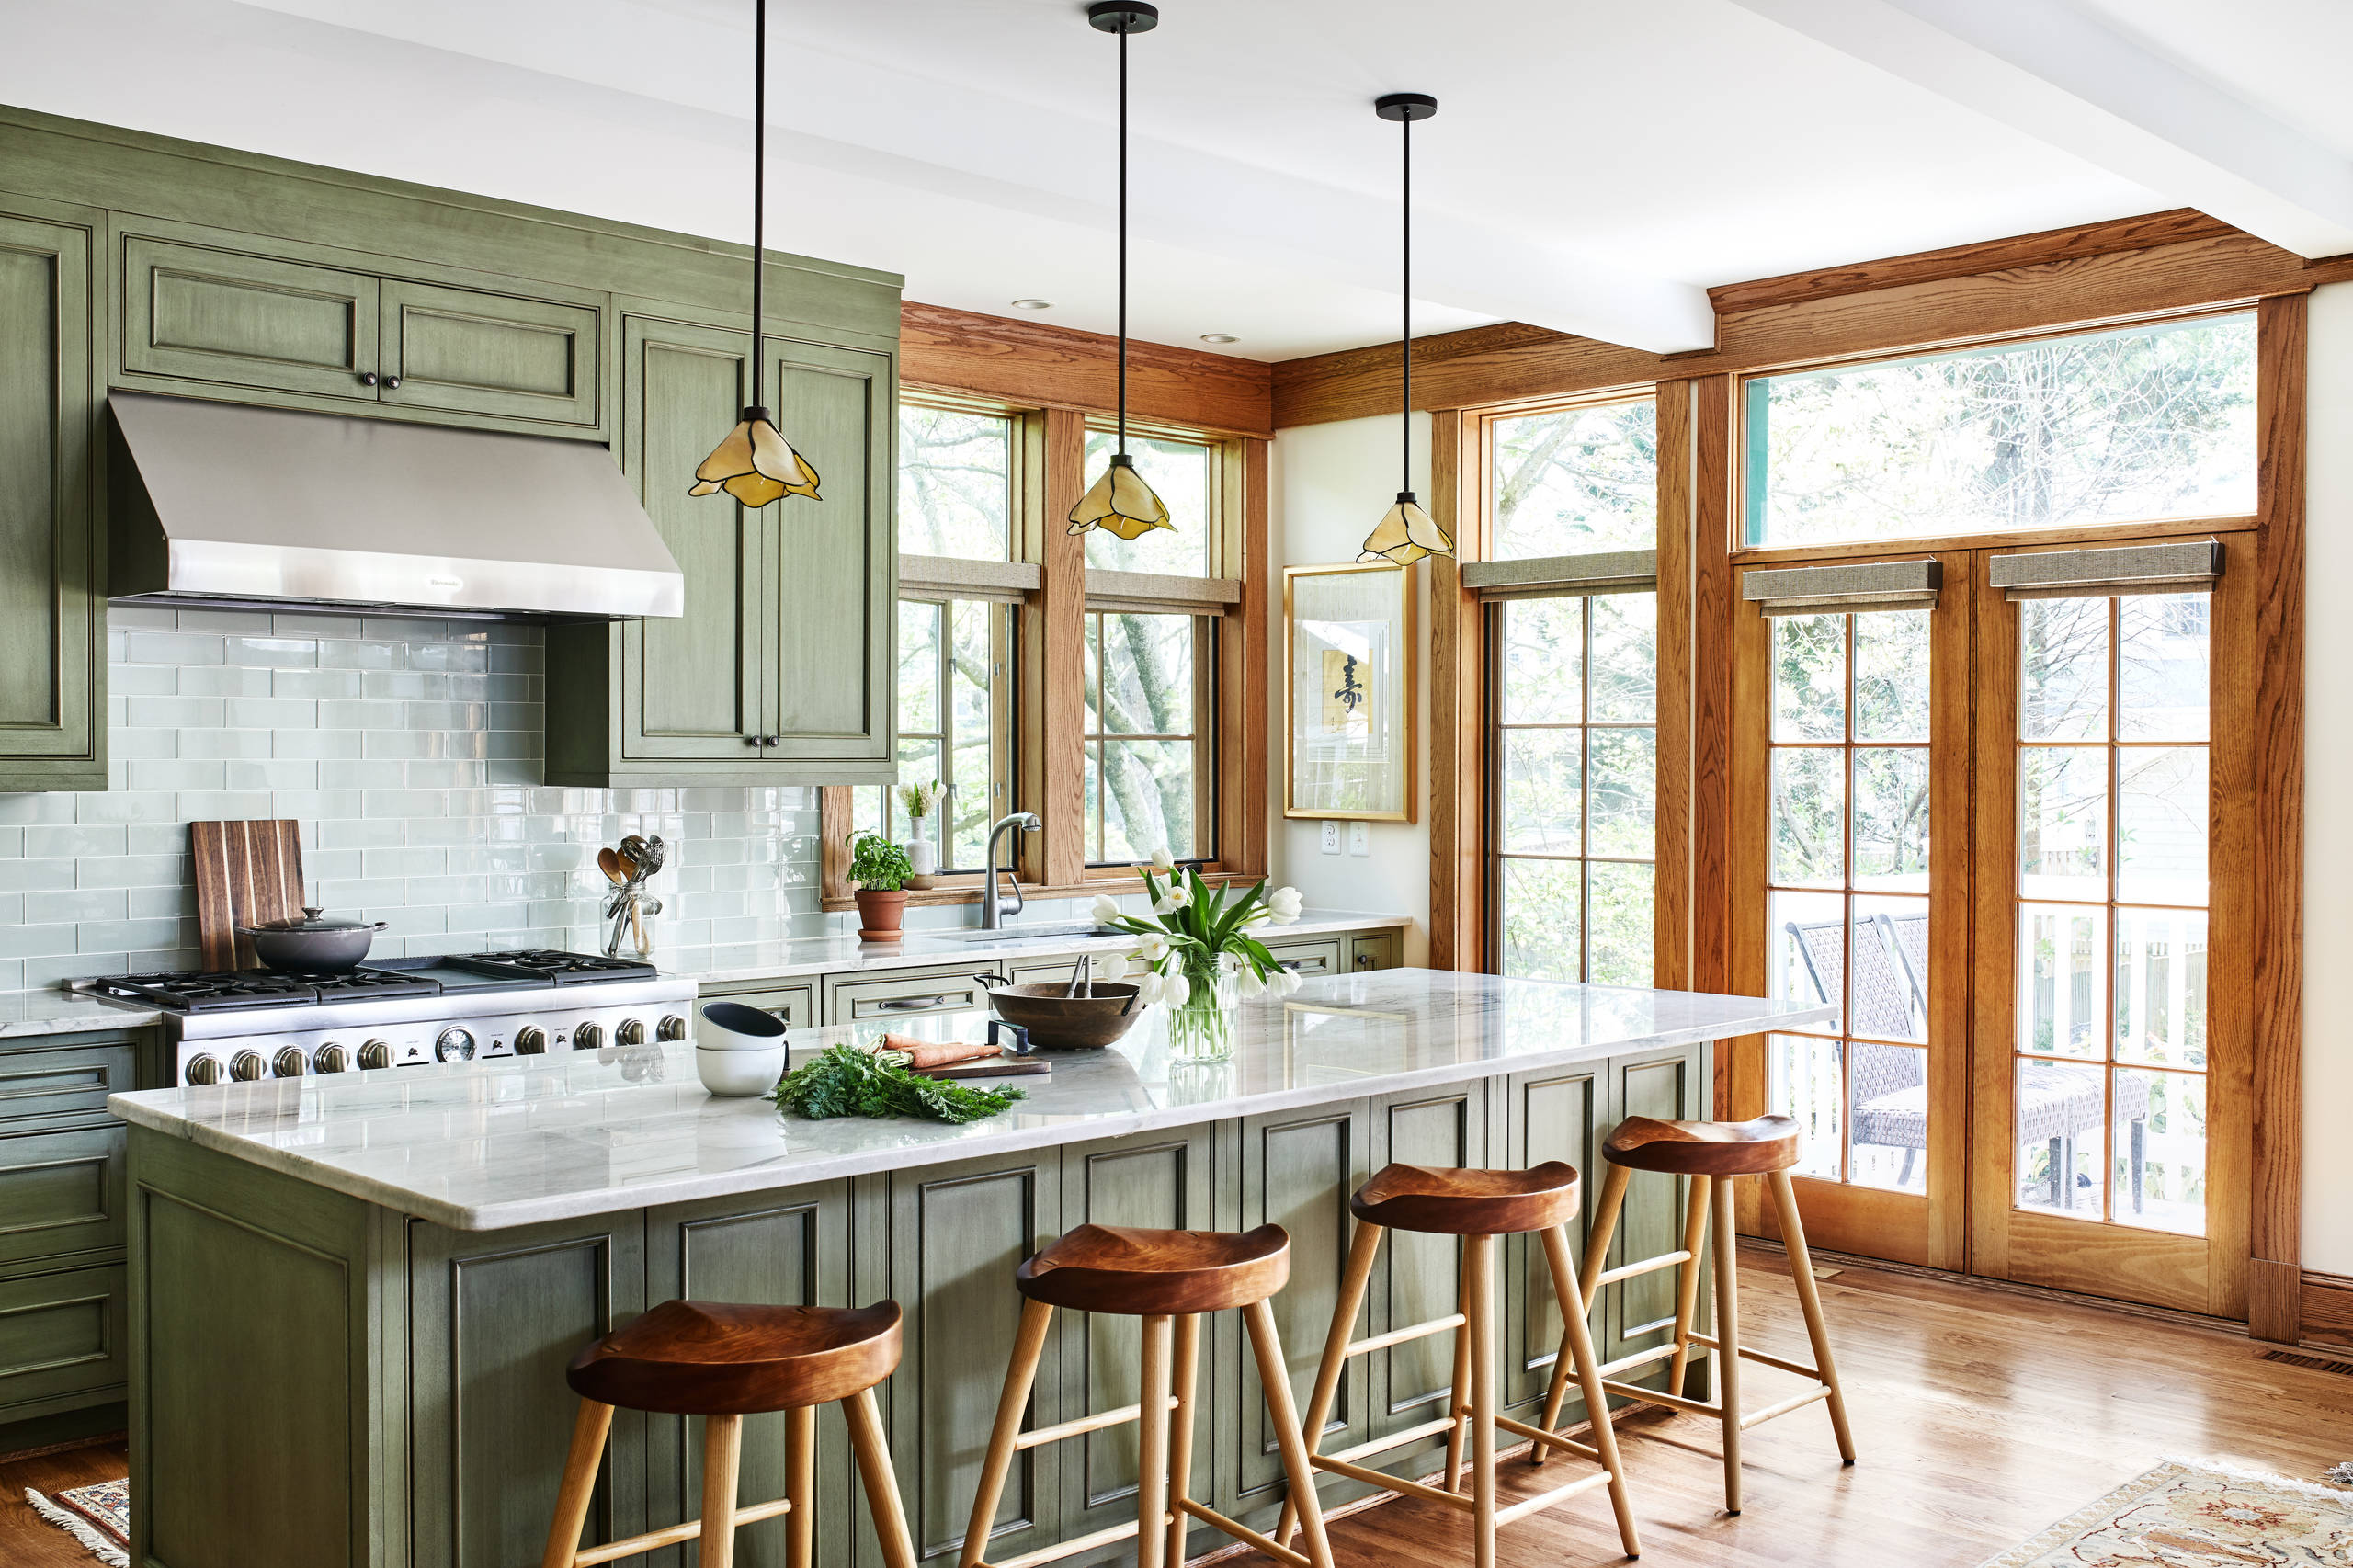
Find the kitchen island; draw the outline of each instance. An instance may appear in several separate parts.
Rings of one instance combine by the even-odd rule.
[[[1063,1055],[1010,1111],[968,1126],[781,1118],[767,1102],[707,1098],[684,1044],[115,1096],[109,1108],[131,1128],[134,1560],[186,1568],[219,1563],[500,1568],[538,1559],[571,1425],[563,1364],[586,1341],[668,1297],[839,1304],[894,1297],[908,1310],[904,1361],[883,1392],[892,1445],[920,1551],[954,1560],[1019,1310],[1012,1269],[1041,1243],[1083,1221],[1236,1230],[1275,1220],[1293,1235],[1293,1278],[1274,1305],[1297,1383],[1313,1377],[1347,1237],[1347,1195],[1383,1163],[1520,1165],[1555,1157],[1592,1169],[1600,1140],[1623,1115],[1708,1115],[1713,1042],[1823,1017],[1821,1007],[1403,970],[1338,976],[1242,1007],[1235,1060],[1209,1068],[1170,1064],[1157,1009],[1112,1051]],[[999,1517],[998,1561],[1132,1516],[1133,1428],[1023,1454]],[[1279,1467],[1235,1324],[1212,1326],[1195,1475],[1213,1506],[1263,1524],[1280,1500]],[[699,1486],[691,1422],[621,1413],[590,1537],[608,1540],[691,1516]],[[1428,1420],[1451,1370],[1443,1336],[1353,1361],[1326,1447],[1352,1444]],[[1063,1315],[1036,1390],[1039,1424],[1133,1401],[1135,1321]],[[1539,1252],[1507,1249],[1499,1385],[1521,1415],[1540,1399],[1558,1331]],[[1454,1243],[1397,1236],[1369,1299],[1370,1333],[1454,1310]],[[875,1562],[834,1413],[820,1421],[819,1560],[833,1564]],[[1596,1307],[1597,1343],[1608,1358],[1654,1343],[1674,1312],[1669,1276],[1615,1286]],[[1617,1244],[1633,1257],[1673,1247],[1681,1198],[1671,1177],[1637,1176]],[[781,1417],[746,1423],[745,1496],[781,1494]],[[781,1562],[781,1523],[745,1530],[741,1562]],[[978,1038],[981,1015],[936,1012],[916,1026],[933,1038]],[[879,1021],[795,1035],[809,1049],[880,1033]],[[1386,1456],[1402,1474],[1427,1469],[1426,1448]]]

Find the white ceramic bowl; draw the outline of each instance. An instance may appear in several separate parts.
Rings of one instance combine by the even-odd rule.
[[[721,1001],[704,1005],[695,1042],[699,1050],[763,1051],[782,1048],[786,1044],[787,1027],[782,1019],[745,1004]]]
[[[716,1096],[744,1097],[764,1095],[775,1087],[786,1071],[789,1052],[781,1043],[765,1051],[698,1047],[695,1053],[698,1074],[706,1089]]]

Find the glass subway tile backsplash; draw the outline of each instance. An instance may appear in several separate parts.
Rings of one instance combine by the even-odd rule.
[[[814,788],[581,790],[542,785],[543,637],[540,628],[509,623],[121,605],[109,613],[109,792],[0,794],[0,991],[85,975],[197,964],[189,820],[289,817],[299,821],[312,899],[338,915],[389,921],[371,951],[380,957],[542,944],[593,951],[601,944],[599,847],[633,832],[668,840],[668,861],[648,887],[665,905],[654,925],[656,963],[690,972],[746,959],[749,945],[829,931],[819,907],[818,798]]]

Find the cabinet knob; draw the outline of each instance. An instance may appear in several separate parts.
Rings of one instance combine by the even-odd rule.
[[[744,738],[745,745],[756,748],[760,747],[767,744],[765,736],[748,735]]]
[[[382,377],[382,385],[389,390],[397,390],[402,384],[402,378],[396,374],[391,374]]]
[[[358,380],[362,386],[374,387],[378,385],[380,379],[377,373],[373,371],[363,371],[358,373]]]

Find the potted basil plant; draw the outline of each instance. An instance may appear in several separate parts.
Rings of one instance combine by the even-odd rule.
[[[846,878],[854,890],[861,923],[859,937],[866,941],[897,940],[903,937],[902,925],[906,896],[904,884],[912,874],[912,863],[904,848],[879,832],[864,831],[853,834],[847,842],[851,858]]]

